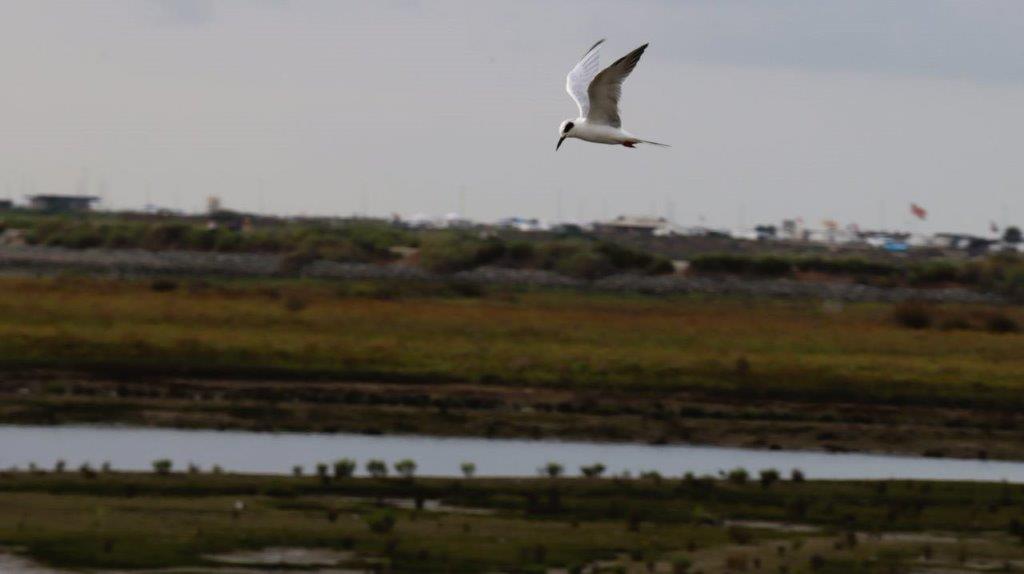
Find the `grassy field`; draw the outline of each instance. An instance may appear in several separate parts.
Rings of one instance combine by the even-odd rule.
[[[819,395],[885,400],[902,396],[949,401],[1015,398],[1024,382],[1024,355],[1019,352],[1024,335],[966,328],[972,317],[998,313],[1020,322],[1020,309],[946,308],[927,311],[938,316],[962,318],[968,324],[956,329],[909,329],[892,321],[892,305],[711,299],[582,295],[578,293],[507,293],[481,297],[396,297],[378,287],[359,297],[360,286],[293,282],[234,283],[191,285],[172,282],[121,282],[62,277],[54,279],[0,279],[0,366],[6,369],[33,367],[90,370],[107,374],[119,372],[298,378],[322,377],[356,380],[454,382],[551,387],[657,391],[687,388],[749,393]]]
[[[212,555],[234,550],[273,547],[323,548],[349,552],[348,565],[395,572],[544,572],[557,566],[571,571],[604,562],[610,572],[666,571],[711,573],[747,569],[795,572],[905,572],[912,566],[955,567],[1022,563],[1020,512],[1024,491],[1018,485],[905,482],[774,482],[651,477],[643,479],[329,479],[186,474],[166,475],[100,473],[96,475],[7,473],[0,477],[0,543],[22,548],[32,558],[58,567],[145,568],[210,565]]]

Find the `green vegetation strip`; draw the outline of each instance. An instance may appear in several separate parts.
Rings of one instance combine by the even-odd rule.
[[[769,471],[754,479],[737,470],[721,479],[695,477],[669,478],[650,473],[640,478],[576,478],[498,479],[431,479],[414,477],[414,468],[396,478],[350,478],[343,473],[284,478],[219,474],[175,474],[159,466],[153,475],[103,471],[10,473],[0,474],[0,543],[22,547],[34,558],[61,567],[148,568],[205,564],[210,553],[278,546],[352,550],[365,560],[385,560],[396,572],[541,572],[554,565],[575,568],[624,553],[639,560],[676,560],[719,547],[752,547],[760,543],[843,533],[942,530],[969,537],[1000,531],[1008,540],[1019,539],[1024,488],[1017,485],[899,481],[859,482],[804,481],[800,475],[786,480]],[[805,524],[805,528],[792,530],[736,524],[737,520]]]

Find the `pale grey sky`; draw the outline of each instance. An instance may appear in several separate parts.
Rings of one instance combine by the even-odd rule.
[[[904,226],[911,200],[928,207],[931,218],[918,229],[985,231],[990,220],[1024,223],[1024,3],[1017,0],[844,0],[536,1],[130,0],[0,0],[0,194],[19,198],[29,192],[101,191],[112,208],[140,207],[147,202],[196,210],[215,194],[233,208],[291,214],[440,214],[461,209],[477,220],[519,215],[547,218],[588,219],[625,213],[664,213],[671,207],[677,221],[731,227],[800,216],[812,224],[828,218],[865,227]],[[577,112],[563,89],[564,75],[587,46],[605,36],[604,64],[646,41],[652,45],[626,85],[622,116],[627,129],[674,147],[627,150],[570,140],[556,154],[557,124]]]

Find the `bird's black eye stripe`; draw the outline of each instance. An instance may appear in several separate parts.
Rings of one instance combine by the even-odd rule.
[[[573,122],[568,122],[565,126],[562,133],[566,133],[571,130],[574,126]]]

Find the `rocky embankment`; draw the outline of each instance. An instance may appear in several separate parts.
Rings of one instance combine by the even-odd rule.
[[[592,281],[571,278],[549,271],[485,267],[453,274],[437,274],[410,265],[386,265],[317,261],[297,265],[282,255],[198,252],[97,249],[76,250],[63,248],[34,246],[0,246],[0,273],[14,274],[23,273],[41,275],[72,271],[123,276],[165,276],[279,277],[292,276],[346,280],[392,280],[432,282],[459,281],[488,285],[504,285],[528,287],[555,287],[617,292],[665,294],[699,294],[783,298],[812,298],[843,301],[894,301],[916,300],[965,303],[1000,303],[1004,300],[997,295],[960,288],[923,289],[899,287],[885,288],[845,282],[813,282],[788,279],[750,279],[739,277],[698,277],[683,275],[644,276],[640,275],[616,275]]]

